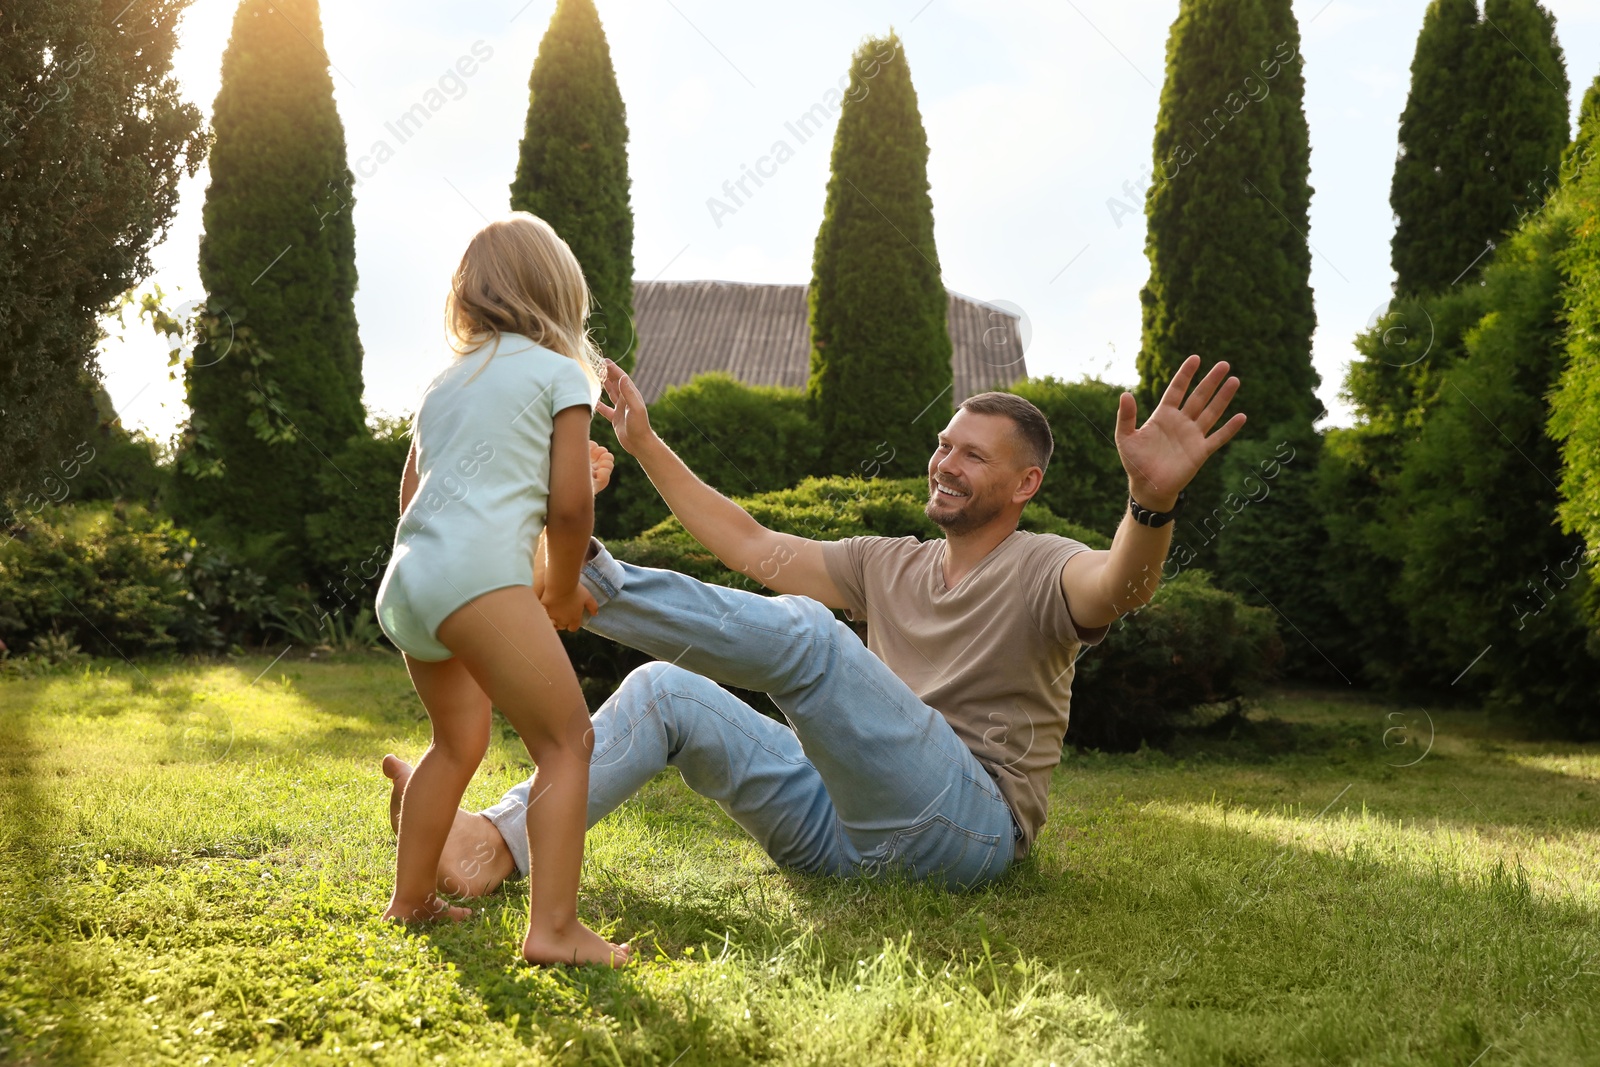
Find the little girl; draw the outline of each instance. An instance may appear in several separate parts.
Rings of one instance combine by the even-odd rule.
[[[418,411],[401,491],[401,513],[391,559],[378,593],[377,614],[384,631],[399,648],[432,724],[433,742],[418,763],[401,799],[396,888],[383,918],[407,921],[467,917],[470,909],[450,907],[435,894],[436,869],[452,818],[488,746],[492,706],[498,707],[519,733],[537,767],[529,805],[530,916],[522,955],[532,963],[626,963],[631,950],[603,940],[577,920],[576,900],[583,849],[592,735],[583,695],[555,628],[576,629],[582,620],[583,593],[577,582],[594,521],[587,433],[599,385],[600,356],[585,330],[590,296],[578,262],[565,242],[540,218],[519,211],[474,235],[453,278],[445,318],[456,360],[430,384]],[[546,544],[542,598],[533,589],[533,551],[542,529]]]

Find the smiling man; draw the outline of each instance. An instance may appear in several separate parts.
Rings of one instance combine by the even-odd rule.
[[[1240,385],[1220,362],[1189,392],[1201,360],[1188,358],[1143,427],[1131,393],[1121,397],[1114,439],[1129,479],[1130,503],[1109,550],[1097,551],[1069,538],[1017,530],[1022,510],[1042,484],[1053,447],[1049,424],[1034,405],[1009,393],[982,393],[966,399],[945,427],[929,460],[927,516],[944,531],[941,539],[857,537],[827,543],[771,530],[703,482],[652,431],[643,399],[628,376],[609,362],[605,389],[614,406],[598,405],[688,532],[725,564],[782,595],[770,597],[710,585],[684,575],[617,561],[595,541],[581,580],[593,603],[584,627],[659,659],[632,672],[595,715],[588,816],[592,826],[666,766],[677,767],[690,788],[713,799],[781,865],[842,876],[868,876],[891,869],[965,888],[987,883],[1027,853],[1046,818],[1050,775],[1060,758],[1068,718],[1074,662],[1082,645],[1099,643],[1115,618],[1146,603],[1155,591],[1182,491],[1199,469],[1246,421],[1241,413],[1211,432]],[[482,814],[459,812],[440,868],[441,888],[463,895],[485,894],[528,863],[521,819],[530,802],[526,781]],[[788,729],[732,696],[717,683],[768,693],[793,726]],[[391,755],[385,761],[396,809],[411,768]],[[866,644],[831,609],[867,625]]]

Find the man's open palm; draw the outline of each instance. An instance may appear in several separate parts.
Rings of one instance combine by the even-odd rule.
[[[1237,377],[1227,377],[1228,362],[1218,361],[1184,400],[1202,360],[1193,354],[1184,361],[1145,424],[1136,428],[1137,403],[1130,392],[1120,398],[1115,433],[1116,444],[1135,499],[1143,506],[1164,511],[1172,506],[1177,496],[1209,458],[1239,431],[1247,417],[1239,412],[1213,433],[1208,433],[1229,404],[1240,385]]]
[[[601,385],[612,403],[597,402],[595,411],[612,423],[619,445],[631,455],[638,444],[651,434],[646,406],[637,387],[628,375],[613,361],[607,358],[604,362],[606,373]]]

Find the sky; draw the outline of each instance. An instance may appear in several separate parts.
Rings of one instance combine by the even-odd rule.
[[[1139,291],[1148,276],[1142,208],[1174,0],[822,0],[780,6],[712,0],[597,0],[628,116],[636,279],[806,283],[824,201],[838,88],[862,39],[896,30],[910,65],[930,148],[928,168],[940,262],[947,287],[1020,312],[1029,374],[1135,383],[1140,333]],[[528,76],[556,0],[394,0],[379,7],[356,0],[323,0],[325,44],[354,173],[358,288],[356,295],[369,412],[397,415],[412,412],[426,383],[449,361],[442,316],[449,276],[473,232],[506,211],[526,114]],[[1355,336],[1385,308],[1390,292],[1388,193],[1412,54],[1426,0],[1306,0],[1293,6],[1301,28],[1311,146],[1311,277],[1318,323],[1312,350],[1327,427],[1353,421],[1340,392]],[[101,352],[101,371],[124,424],[165,441],[186,416],[181,382],[170,378],[166,344],[141,326],[112,319]],[[235,5],[231,0],[198,0],[185,16],[174,71],[185,95],[209,117]],[[152,257],[158,283],[175,306],[203,298],[196,262],[207,171],[184,181],[178,215]],[[1600,69],[1600,0],[1547,0],[1565,53],[1574,109]],[[386,127],[432,91],[443,91],[445,104],[402,144]],[[769,176],[730,212],[724,187],[758,164]],[[821,103],[827,127],[801,141],[786,126]],[[768,159],[780,139],[793,150],[779,164]],[[394,150],[380,165],[372,149],[382,139]],[[1247,378],[1237,403],[1249,411]]]

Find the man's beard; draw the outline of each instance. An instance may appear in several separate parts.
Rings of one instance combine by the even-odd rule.
[[[925,515],[948,534],[963,534],[987,524],[1003,510],[1003,506],[997,502],[991,504],[974,495],[967,496],[958,511],[948,512],[937,510],[939,499],[936,489],[930,487],[930,498],[925,507]]]

